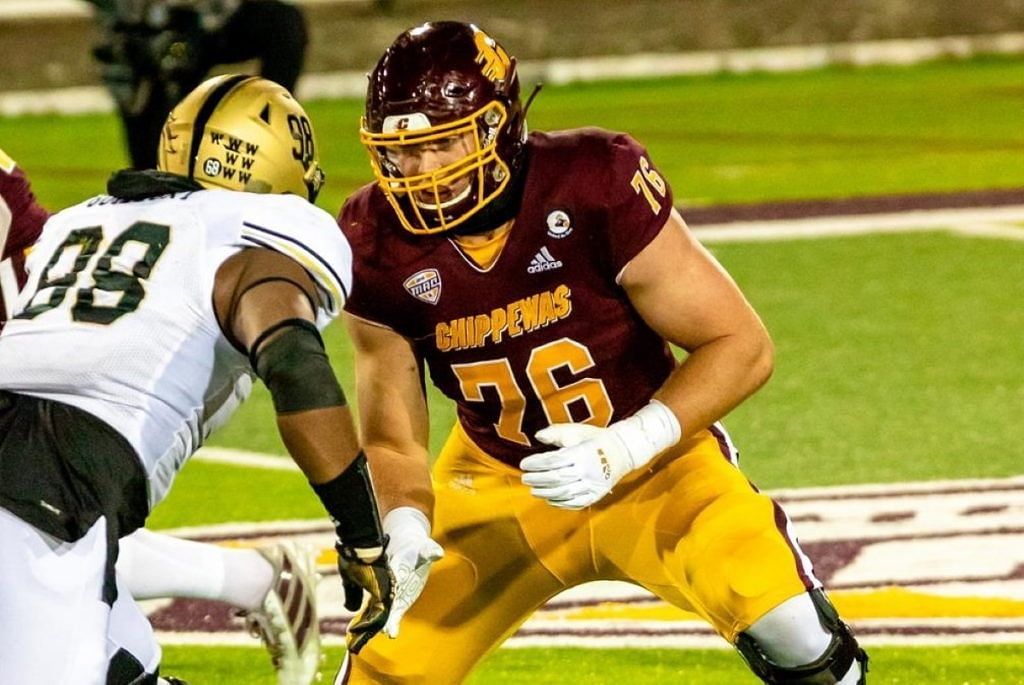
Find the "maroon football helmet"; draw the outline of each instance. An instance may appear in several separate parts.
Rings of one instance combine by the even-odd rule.
[[[518,191],[515,179],[523,162],[526,128],[515,59],[476,25],[448,21],[424,24],[402,33],[380,59],[369,78],[365,115],[360,130],[361,140],[368,150],[378,183],[406,230],[419,234],[482,231],[496,226],[487,224],[511,217],[494,209],[510,204],[507,196]],[[430,171],[404,176],[397,159],[430,146],[448,144],[455,139],[469,153]]]

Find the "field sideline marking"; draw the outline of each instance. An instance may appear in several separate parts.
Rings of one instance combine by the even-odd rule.
[[[1021,240],[1024,229],[1007,225],[1024,221],[1024,205],[1006,207],[920,210],[894,213],[734,222],[721,224],[710,224],[690,228],[700,241],[716,242],[754,242],[913,232],[946,231],[973,237],[995,238]]]
[[[521,61],[518,68],[526,81],[563,85],[575,82],[731,73],[808,71],[834,65],[862,66],[885,65],[905,66],[945,58],[963,59],[978,55],[999,54],[1024,54],[1024,32],[983,35],[872,41],[676,53],[644,53],[622,56]],[[104,85],[9,91],[0,94],[0,116],[49,113],[74,114],[114,111],[114,103]],[[366,76],[364,70],[302,74],[296,93],[301,100],[352,98],[361,99],[365,96]]]
[[[212,447],[204,447],[191,457],[192,460],[208,463],[222,464],[235,466],[268,470],[275,470],[300,472],[300,468],[288,456],[278,456],[230,448]]]
[[[868,644],[937,645],[1024,643],[1024,579],[1017,570],[1024,561],[1024,528],[1020,528],[1020,513],[1024,511],[1024,476],[1017,477],[774,490],[768,493],[785,505],[792,521],[801,527],[801,541],[807,551],[822,561],[817,571],[831,591],[834,602]],[[571,588],[541,607],[505,646],[530,647],[573,645],[600,648],[728,648],[697,616],[664,604],[639,587],[618,581],[600,581]],[[173,535],[235,547],[254,548],[285,538],[313,550],[325,580],[317,589],[326,643],[337,645],[352,614],[342,609],[342,592],[334,566],[332,526],[326,520],[310,519],[259,523],[229,523],[163,530]],[[164,644],[219,645],[253,645],[227,606],[206,600],[164,599],[141,602]]]
[[[992,223],[971,223],[973,224],[959,225],[953,228],[953,232],[970,237],[981,238],[988,238],[1009,240],[1024,241],[1024,226],[1008,226],[1004,224]]]

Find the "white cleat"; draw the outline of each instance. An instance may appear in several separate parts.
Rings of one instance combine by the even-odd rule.
[[[316,606],[316,587],[318,576],[315,571],[315,561],[311,550],[299,548],[290,542],[258,550],[273,566],[275,573],[271,588],[259,609],[240,612],[251,634],[261,639],[270,654],[280,685],[310,685],[318,679],[321,657],[319,622]]]

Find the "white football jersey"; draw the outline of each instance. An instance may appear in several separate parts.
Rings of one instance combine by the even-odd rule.
[[[0,388],[66,403],[99,417],[121,433],[136,450],[148,475],[150,507],[162,500],[185,461],[249,394],[253,376],[247,357],[231,345],[221,331],[213,311],[212,292],[216,270],[229,257],[243,248],[262,247],[280,252],[302,263],[321,291],[322,308],[316,313],[321,328],[340,313],[351,284],[351,249],[332,217],[298,196],[207,190],[132,202],[101,195],[51,217],[28,261],[29,279],[17,303],[15,315],[0,336]]]

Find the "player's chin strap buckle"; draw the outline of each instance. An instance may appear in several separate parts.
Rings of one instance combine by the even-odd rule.
[[[817,589],[809,593],[816,609],[822,626],[832,634],[832,639],[827,649],[817,660],[804,666],[785,668],[773,663],[762,651],[753,637],[743,632],[737,638],[736,647],[754,674],[769,685],[836,685],[849,671],[855,660],[860,663],[861,675],[857,685],[865,685],[868,668],[868,656],[859,646],[848,625],[841,621],[835,609],[821,590]]]

